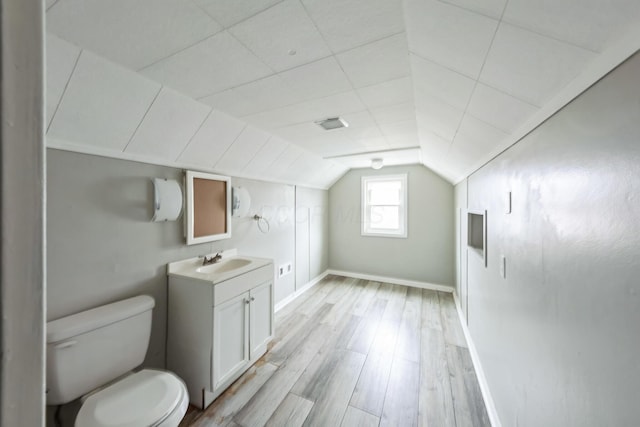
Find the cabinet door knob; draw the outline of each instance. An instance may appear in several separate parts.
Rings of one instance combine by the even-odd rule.
[[[244,299],[245,304],[249,304],[250,302],[250,300],[246,299]]]
[[[255,297],[251,297],[250,299],[251,301],[255,301]]]

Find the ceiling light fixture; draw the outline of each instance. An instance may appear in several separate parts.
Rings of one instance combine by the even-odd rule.
[[[383,159],[381,158],[375,158],[371,159],[371,168],[377,170],[381,169],[383,166]]]
[[[339,128],[348,127],[349,125],[345,120],[339,117],[335,117],[333,118],[329,118],[314,122],[326,130],[338,129]]]

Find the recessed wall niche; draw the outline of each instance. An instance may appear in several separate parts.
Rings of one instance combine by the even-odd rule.
[[[474,212],[470,211],[468,214],[468,236],[467,244],[471,251],[477,253],[482,259],[486,268],[487,265],[487,253],[486,238],[487,226],[486,228],[487,220],[487,211],[481,212]]]

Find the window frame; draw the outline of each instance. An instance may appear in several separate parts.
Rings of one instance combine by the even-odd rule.
[[[361,236],[378,237],[403,238],[408,238],[408,178],[406,173],[402,174],[382,175],[370,175],[361,177]],[[400,205],[373,205],[368,203],[367,186],[368,182],[377,182],[400,181],[401,185]],[[400,228],[396,231],[381,231],[370,228],[370,206],[398,206],[399,210]]]

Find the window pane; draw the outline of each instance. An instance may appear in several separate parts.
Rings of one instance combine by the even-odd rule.
[[[369,225],[371,229],[382,230],[398,230],[400,226],[400,222],[399,207],[395,206],[371,206],[371,221]]]
[[[368,183],[369,197],[369,203],[373,205],[396,205],[400,204],[400,199],[401,181],[375,181]]]

